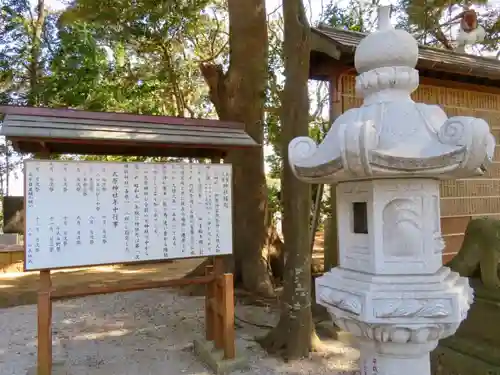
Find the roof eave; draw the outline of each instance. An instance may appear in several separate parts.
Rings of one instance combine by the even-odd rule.
[[[468,55],[426,46],[419,46],[420,51],[429,55],[437,54],[437,59],[419,57],[417,68],[424,68],[429,70],[440,71],[460,75],[466,77],[476,77],[495,82],[500,80],[500,61],[489,59],[482,57]],[[324,54],[336,60],[341,60],[350,64],[353,64],[353,56],[357,45],[365,35],[362,33],[337,29],[320,25],[318,28],[312,28],[313,41],[311,51],[318,52]],[[450,63],[445,60],[446,54],[449,54],[450,58],[457,59],[469,58],[471,64],[464,64]],[[347,44],[336,40],[334,35],[328,33],[337,33],[340,39],[346,38]],[[333,48],[336,53],[329,53],[329,48]],[[328,47],[329,43],[333,47]],[[317,44],[321,48],[316,48]]]

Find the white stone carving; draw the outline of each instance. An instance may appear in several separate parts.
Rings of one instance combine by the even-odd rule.
[[[492,160],[495,142],[486,121],[470,117],[448,117],[439,106],[415,103],[409,95],[418,87],[419,77],[416,67],[419,47],[413,37],[405,31],[393,29],[390,24],[388,7],[379,7],[379,30],[367,36],[356,49],[355,63],[358,74],[355,89],[364,100],[362,106],[348,111],[338,117],[322,143],[318,145],[310,138],[298,137],[289,144],[289,162],[295,174],[300,180],[313,183],[336,183],[340,265],[316,280],[317,301],[328,309],[334,322],[341,328],[350,332],[359,339],[361,354],[360,365],[362,374],[397,375],[404,371],[405,375],[430,375],[429,353],[436,347],[438,340],[453,334],[467,314],[474,295],[467,280],[442,265],[443,241],[440,222],[439,180],[481,175]]]
[[[452,308],[452,300],[436,299],[382,299],[378,301],[380,308],[375,307],[375,316],[381,318],[419,317],[432,318],[439,318],[446,317],[451,314]]]
[[[442,255],[443,243],[441,235],[438,206],[435,199],[439,194],[439,180],[411,179],[402,180],[388,179],[381,179],[339,183],[337,187],[337,210],[339,233],[339,252],[340,264],[347,269],[380,274],[422,273],[433,274],[442,266]],[[368,233],[354,233],[353,229],[354,216],[352,207],[354,202],[366,202],[367,210]]]

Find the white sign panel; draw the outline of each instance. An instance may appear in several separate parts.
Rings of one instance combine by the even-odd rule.
[[[25,161],[25,198],[26,216],[25,249],[26,254],[25,269],[31,270],[131,262],[228,254],[232,253],[231,199],[231,166],[223,164],[123,163],[82,162],[39,160]]]

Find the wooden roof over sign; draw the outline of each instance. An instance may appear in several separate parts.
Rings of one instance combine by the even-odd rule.
[[[490,84],[497,87],[500,77],[500,61],[494,58],[465,54],[433,47],[419,45],[419,58],[417,68],[421,71],[430,71],[451,73],[457,76],[467,77],[472,80],[483,80],[478,84]],[[312,51],[318,53],[325,55],[336,60],[343,61],[349,65],[354,66],[354,52],[360,41],[368,34],[321,25],[316,28],[312,28]]]
[[[79,154],[143,156],[200,157],[223,157],[230,149],[254,147],[260,146],[245,132],[243,123],[161,116],[139,115],[120,113],[91,112],[76,110],[10,106],[0,106],[0,114],[4,115],[0,134],[6,136],[13,144],[16,151],[25,153],[48,152],[62,154]]]

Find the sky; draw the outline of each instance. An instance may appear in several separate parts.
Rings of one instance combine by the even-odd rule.
[[[321,12],[325,5],[329,3],[329,0],[304,0],[307,12],[310,18],[310,22],[313,23],[321,18]],[[18,172],[14,173],[11,173],[9,180],[9,195],[23,195],[23,174]],[[272,12],[276,10],[276,13],[280,13],[280,7],[283,0],[266,0],[267,13]],[[47,0],[45,5],[54,10],[60,10],[65,8],[64,0]],[[500,5],[500,0],[492,0],[488,3],[491,5]],[[388,5],[392,2],[389,0],[382,0],[382,5]],[[346,0],[339,0],[336,4],[340,5]],[[35,4],[37,0],[30,0],[31,3]],[[372,0],[365,0],[370,4]]]

